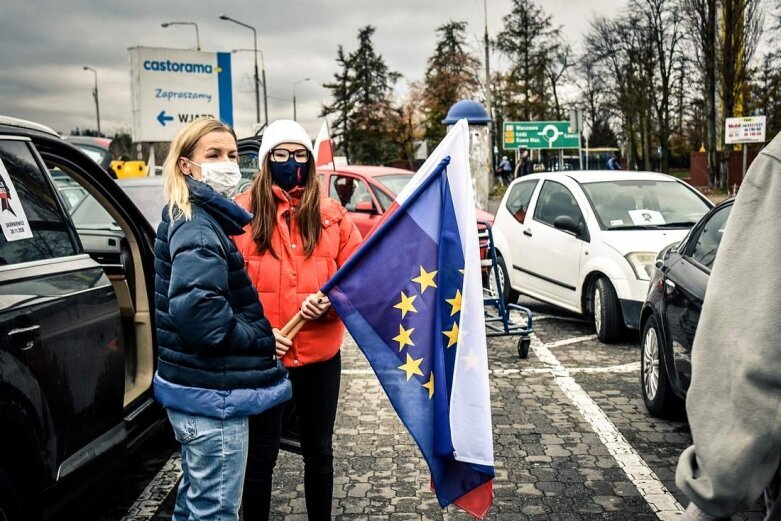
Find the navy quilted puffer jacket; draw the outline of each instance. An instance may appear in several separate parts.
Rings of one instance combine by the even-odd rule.
[[[232,201],[220,196],[206,184],[186,178],[190,190],[193,213],[190,221],[180,218],[170,221],[167,206],[163,210],[162,221],[158,227],[155,245],[155,300],[159,355],[158,376],[173,384],[195,388],[220,390],[253,389],[271,386],[280,381],[286,373],[274,354],[275,341],[269,323],[265,317],[257,294],[245,270],[244,260],[229,235],[241,234],[252,216]]]

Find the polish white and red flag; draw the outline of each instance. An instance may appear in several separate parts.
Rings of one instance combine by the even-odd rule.
[[[333,143],[330,137],[327,122],[324,121],[317,136],[314,147],[315,161],[317,167],[328,167],[335,168],[334,163]]]

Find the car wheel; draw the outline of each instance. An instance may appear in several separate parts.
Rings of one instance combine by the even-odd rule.
[[[17,521],[21,519],[21,505],[14,484],[6,472],[0,467],[0,521]]]
[[[516,303],[520,294],[510,287],[509,273],[507,271],[506,265],[502,256],[497,256],[497,269],[502,288],[501,296],[505,303]],[[492,295],[499,295],[499,293],[496,281],[496,276],[493,270],[489,270],[488,277],[488,287]]]
[[[594,287],[592,298],[595,326],[598,339],[603,342],[608,343],[615,342],[619,337],[623,329],[623,320],[619,302],[614,289],[608,278],[602,277],[597,280]]]
[[[651,415],[662,418],[671,416],[682,405],[682,401],[673,394],[667,370],[662,357],[662,344],[656,320],[652,315],[648,320],[644,328],[641,347],[641,368],[640,375],[642,391],[644,402]]]

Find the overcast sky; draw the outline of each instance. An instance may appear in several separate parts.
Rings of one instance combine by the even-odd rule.
[[[467,20],[470,43],[482,58],[483,0],[164,0],[3,0],[0,21],[0,113],[43,123],[62,133],[77,127],[95,127],[92,73],[82,69],[86,64],[98,69],[102,128],[107,133],[131,129],[131,110],[128,47],[139,46],[183,48],[196,47],[193,26],[160,27],[166,21],[192,21],[198,23],[203,51],[223,51],[252,46],[252,31],[217,18],[222,13],[255,26],[265,59],[270,119],[292,118],[292,83],[307,76],[312,80],[296,85],[298,119],[314,137],[320,125],[318,117],[322,103],[329,101],[328,91],[321,86],[336,73],[336,47],[342,43],[348,51],[355,49],[357,29],[368,24],[376,26],[374,43],[390,68],[403,74],[402,83],[421,80],[435,43],[435,27],[452,20]],[[579,53],[581,40],[595,11],[605,15],[623,8],[625,0],[546,0],[542,3]],[[252,83],[252,52],[233,55],[234,124],[240,137],[249,134],[255,115],[254,93]],[[511,10],[511,0],[488,0],[488,27],[492,39],[502,29],[502,18]]]

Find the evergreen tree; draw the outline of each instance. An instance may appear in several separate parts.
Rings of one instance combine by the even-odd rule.
[[[323,107],[322,115],[337,115],[337,120],[334,125],[334,137],[350,162],[370,164],[386,164],[400,157],[400,152],[391,135],[392,120],[397,113],[392,100],[393,87],[400,77],[399,73],[389,70],[382,56],[376,53],[372,40],[375,30],[374,26],[365,26],[358,31],[358,48],[345,57],[343,47],[339,47],[337,59],[341,69],[335,76],[335,82],[323,85],[332,91],[333,103]]]
[[[497,39],[497,47],[512,61],[509,82],[520,96],[522,110],[521,114],[511,114],[514,118],[528,121],[535,120],[544,120],[550,117],[551,102],[554,98],[549,87],[547,71],[553,59],[551,52],[551,42],[560,42],[561,30],[553,26],[550,15],[546,14],[533,0],[513,0],[512,12],[504,17],[504,29]]]
[[[348,133],[354,161],[367,164],[387,164],[400,156],[390,133],[390,121],[394,114],[394,109],[391,97],[394,85],[400,77],[399,73],[389,70],[382,56],[376,53],[372,40],[375,30],[374,26],[365,26],[358,31],[358,47],[349,57],[353,72],[351,84],[351,92],[354,103],[351,126]]]
[[[425,118],[425,136],[431,149],[446,135],[446,128],[442,122],[451,106],[459,100],[472,97],[480,86],[477,73],[480,62],[466,48],[466,21],[452,21],[437,28],[438,39],[434,53],[428,60],[423,95]]]
[[[343,46],[339,45],[337,52],[337,63],[340,69],[334,76],[334,82],[322,85],[331,91],[331,95],[334,101],[331,105],[323,106],[321,113],[321,117],[335,116],[331,129],[332,138],[336,149],[345,155],[349,163],[350,158],[349,127],[351,114],[354,105],[351,94],[351,66],[348,58],[344,52]]]

